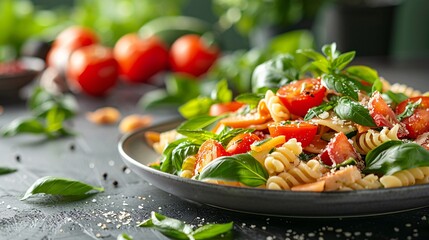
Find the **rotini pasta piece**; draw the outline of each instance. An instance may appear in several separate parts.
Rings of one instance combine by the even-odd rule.
[[[400,171],[395,173],[391,175],[386,175],[380,178],[380,181],[382,185],[386,188],[398,187],[407,186],[418,184],[428,183],[429,173],[429,167],[417,167],[419,168],[414,168]]]
[[[196,157],[194,156],[189,156],[185,158],[183,162],[181,171],[180,176],[181,177],[188,178],[192,178],[194,175],[194,171],[196,163]]]
[[[292,187],[303,184],[308,183],[316,182],[317,179],[321,177],[326,170],[317,160],[311,160],[306,163],[301,161],[298,166],[292,168],[277,175],[272,176],[268,178],[266,185],[266,189],[279,190],[290,190]]]
[[[396,124],[390,129],[386,127],[385,127],[379,132],[371,129],[364,133],[353,137],[353,145],[358,152],[358,153],[366,155],[369,151],[377,147],[385,142],[392,140],[400,140],[397,136],[400,125]]]
[[[264,165],[269,174],[275,174],[289,169],[299,164],[299,160],[298,156],[302,151],[301,143],[297,142],[296,138],[292,138],[285,143],[280,147],[275,149],[273,152],[268,154],[264,161]]]
[[[268,90],[265,95],[265,96],[264,100],[272,118],[275,122],[279,122],[281,121],[290,119],[290,115],[289,111],[282,103],[278,96],[277,96],[270,90]]]
[[[166,146],[170,143],[176,140],[182,136],[175,130],[169,130],[171,131],[161,132],[159,138],[160,136],[159,142],[155,142],[153,145],[154,150],[158,153],[161,154]]]
[[[346,185],[341,186],[339,190],[345,191],[348,190],[353,190],[372,189],[376,189],[381,187],[382,186],[379,180],[378,176],[377,176],[373,174],[369,174],[360,179],[357,179],[356,181],[349,184],[344,184]]]
[[[423,95],[421,94],[423,93],[419,91],[414,89],[414,88],[408,86],[404,84],[394,83],[396,84],[391,85],[390,90],[393,92],[398,93],[402,93],[409,97],[414,97]]]
[[[322,116],[325,118],[315,118],[311,119],[311,122],[315,123],[321,126],[325,126],[337,132],[349,133],[355,131],[356,129],[352,122],[339,119],[335,114],[331,112],[328,116]]]

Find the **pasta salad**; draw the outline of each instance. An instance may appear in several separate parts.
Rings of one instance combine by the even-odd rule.
[[[161,155],[160,160],[150,165],[161,171],[196,180],[225,185],[293,191],[334,191],[387,188],[429,183],[429,96],[404,85],[390,83],[379,76],[376,70],[362,65],[349,66],[356,52],[339,53],[334,43],[323,47],[321,53],[309,49],[299,50],[299,54],[307,57],[309,61],[299,64],[292,55],[281,55],[256,67],[252,76],[252,93],[241,94],[232,101],[232,93],[225,80],[219,81],[211,96],[192,100],[180,108],[180,112],[189,119],[175,129],[161,133],[148,132],[146,137],[153,143],[153,148]]]

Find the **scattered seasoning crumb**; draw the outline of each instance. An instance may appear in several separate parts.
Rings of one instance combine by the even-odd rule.
[[[122,169],[123,173],[124,172],[128,169],[127,166],[123,166]]]
[[[394,231],[397,232],[399,232],[399,228],[395,227],[394,226]]]
[[[109,195],[108,194],[107,199],[110,199],[112,197]],[[106,175],[107,175],[107,174],[106,173]]]
[[[367,237],[371,237],[372,236],[372,232],[365,232],[365,236]]]
[[[75,149],[75,145],[72,143],[69,148],[70,148],[71,151],[74,151]]]
[[[90,163],[89,166],[89,168],[92,168],[90,169],[95,168],[95,164],[94,163]]]
[[[108,162],[109,167],[110,166],[114,166],[115,164],[115,162],[111,160]]]
[[[421,220],[425,221],[426,219],[427,221],[427,217],[426,216],[422,216]]]
[[[103,173],[103,175],[102,176],[104,180],[106,180],[108,175],[107,173]]]
[[[95,236],[98,238],[101,238],[101,234],[99,233],[98,232]]]
[[[266,230],[266,226],[262,226],[261,228],[262,230]]]
[[[405,224],[406,227],[409,227],[413,226],[409,223]]]
[[[17,162],[21,162],[21,156],[20,155],[16,155],[15,158],[15,159]]]
[[[116,181],[113,181],[113,184],[116,188],[118,185],[118,181],[114,180]]]
[[[9,209],[12,207],[9,205],[7,205],[6,208]]]
[[[98,201],[96,199],[92,199],[93,204],[94,203]]]

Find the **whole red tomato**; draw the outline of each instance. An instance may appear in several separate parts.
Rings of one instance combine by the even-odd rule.
[[[305,116],[310,108],[320,105],[322,102],[326,92],[326,88],[322,85],[320,79],[309,78],[296,81],[281,87],[277,92],[277,95],[289,111],[293,114],[303,117]]]
[[[72,26],[67,28],[58,34],[53,43],[53,48],[59,47],[66,48],[74,50],[81,47],[99,43],[99,39],[96,33],[91,29],[81,26]]]
[[[125,35],[119,39],[114,48],[114,55],[119,64],[121,75],[125,81],[134,83],[141,82],[146,82],[157,73],[167,68],[168,64],[168,50],[164,43],[158,37],[140,38],[136,33],[131,33],[126,35]]]
[[[113,57],[113,53],[111,49],[97,44],[76,49],[72,54],[68,62],[67,73],[67,77],[71,86],[87,94],[95,96],[99,96],[103,95],[115,85],[117,81],[119,73],[119,68],[117,62]]]
[[[59,33],[59,34],[55,39],[50,50],[49,51],[46,59],[48,66],[53,66],[61,72],[65,72],[68,60],[73,51],[81,47],[87,46],[98,43],[99,39],[95,32],[91,29],[80,26],[72,26],[68,28]]]
[[[177,39],[172,45],[170,51],[170,56],[169,60],[171,69],[176,72],[187,74],[196,77],[200,76],[208,71],[208,70],[213,64],[217,59],[220,53],[219,48],[215,45],[211,45],[207,44],[205,40],[201,36],[193,34],[187,34]]]

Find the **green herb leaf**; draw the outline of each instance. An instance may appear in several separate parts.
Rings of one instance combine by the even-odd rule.
[[[355,100],[358,100],[358,95],[359,87],[354,81],[350,81],[350,79],[342,75],[326,74],[322,76],[322,84],[327,88],[335,91],[344,95],[344,96],[348,96]]]
[[[340,55],[332,61],[331,70],[334,73],[336,73],[340,71],[346,67],[354,58],[355,56],[355,52],[353,51],[345,53],[344,53]]]
[[[366,163],[366,167],[364,170],[365,173],[373,173],[381,175],[390,175],[396,172],[403,170],[426,166],[429,166],[429,151],[421,146],[415,143],[404,143],[400,141],[388,141],[369,152],[365,159]]]
[[[268,178],[268,174],[264,167],[254,158],[249,154],[237,154],[239,155],[221,157],[214,160],[204,167],[202,171],[198,177],[199,180],[209,179],[213,179],[229,181],[236,181],[244,184],[248,186],[255,187],[265,184]]]
[[[183,105],[180,106],[178,110],[182,116],[188,119],[199,116],[208,114],[211,106],[211,105],[216,102],[214,101],[210,98],[206,97],[199,97],[192,99],[187,102]]]
[[[421,104],[422,100],[421,98],[415,102],[409,101],[411,102],[408,102],[403,112],[398,115],[397,114],[397,119],[400,121],[405,118],[410,117],[414,112],[417,107]]]
[[[224,117],[222,116],[200,116],[193,118],[186,121],[181,124],[177,129],[178,131],[187,130],[200,130],[208,127],[212,125]]]
[[[393,102],[393,103],[398,104],[408,99],[408,96],[402,93],[395,93],[389,90],[390,91],[386,91],[388,92],[383,93],[383,98],[387,98]],[[389,102],[388,100],[387,102]]]
[[[362,80],[371,84],[373,84],[378,80],[379,80],[378,72],[375,70],[367,66],[359,65],[355,66],[347,67],[346,72],[348,75],[360,80]]]
[[[275,92],[279,87],[299,78],[301,73],[299,68],[295,65],[295,61],[293,55],[281,55],[273,59],[267,61],[257,66],[254,71],[252,77],[252,91],[255,93],[265,93],[269,89]]]
[[[183,142],[187,141],[187,139],[186,138],[183,138],[176,140],[168,144],[163,151],[162,156],[160,162],[160,169],[161,171],[169,173],[174,174],[181,168],[178,169],[174,167],[172,156],[174,150],[177,146]]]
[[[1,132],[2,136],[8,137],[18,135],[16,134],[27,133],[36,134],[45,133],[45,128],[43,124],[37,119],[33,118],[28,118],[30,119],[18,119],[14,120],[8,125],[2,128]]]
[[[2,175],[12,173],[17,171],[18,170],[10,168],[4,167],[0,167],[0,175]]]
[[[326,58],[323,55],[312,49],[300,49],[296,51],[298,52],[297,53],[301,54],[309,58],[317,61],[321,60],[322,61],[326,61],[327,64]]]
[[[170,218],[161,214],[155,212],[151,212],[151,218],[144,221],[138,227],[147,227],[152,228],[159,231],[166,236],[174,239],[185,240],[193,239],[198,240],[204,239],[213,238],[221,234],[226,233],[233,228],[233,222],[222,224],[208,224],[201,227],[193,231],[192,226],[174,218]]]
[[[192,235],[195,240],[212,238],[229,231],[232,230],[233,226],[233,222],[228,222],[230,223],[220,224],[207,224],[199,228],[192,232]]]
[[[256,107],[261,99],[262,99],[266,96],[264,94],[248,93],[245,93],[241,94],[236,97],[235,96],[235,101],[247,104],[253,106],[251,107]]]
[[[346,97],[343,97],[339,99],[337,106],[335,106],[334,111],[341,119],[346,120],[352,121],[363,126],[373,127],[377,126],[376,125],[369,113],[369,110],[357,102],[352,100],[351,99]]]
[[[320,105],[309,109],[307,113],[304,118],[305,121],[307,121],[313,118],[317,117],[324,112],[327,112],[331,110],[336,106],[337,102],[335,101],[331,101],[329,102],[325,102]]]
[[[177,132],[195,141],[196,142],[201,144],[203,142],[208,139],[212,139],[216,138],[217,135],[214,133],[210,131],[202,130],[195,130],[179,129],[181,130],[177,130]]]
[[[92,192],[103,192],[105,188],[92,186],[75,180],[50,176],[46,176],[39,179],[34,182],[32,186],[29,188],[21,199],[24,200],[36,194],[43,193],[47,194],[65,196],[69,196],[77,198],[83,198],[88,196]]]
[[[215,90],[211,92],[211,99],[215,100],[217,102],[225,103],[233,101],[232,100],[232,92],[228,87],[228,83],[226,79],[223,79],[216,84],[216,86]]]
[[[336,43],[331,43],[333,44],[329,44],[322,46],[322,51],[330,62],[331,62],[338,57],[340,53],[336,50]]]
[[[179,143],[172,151],[171,156],[173,164],[176,169],[176,171],[180,171],[181,170],[184,159],[189,156],[194,155],[198,152],[200,145],[190,141],[186,141]]]
[[[237,129],[226,127],[214,138],[218,141],[224,146],[228,144],[230,140],[239,134],[252,132],[255,130],[251,129]]]
[[[130,236],[124,233],[123,233],[119,235],[118,234],[117,240],[133,240],[133,237]]]

